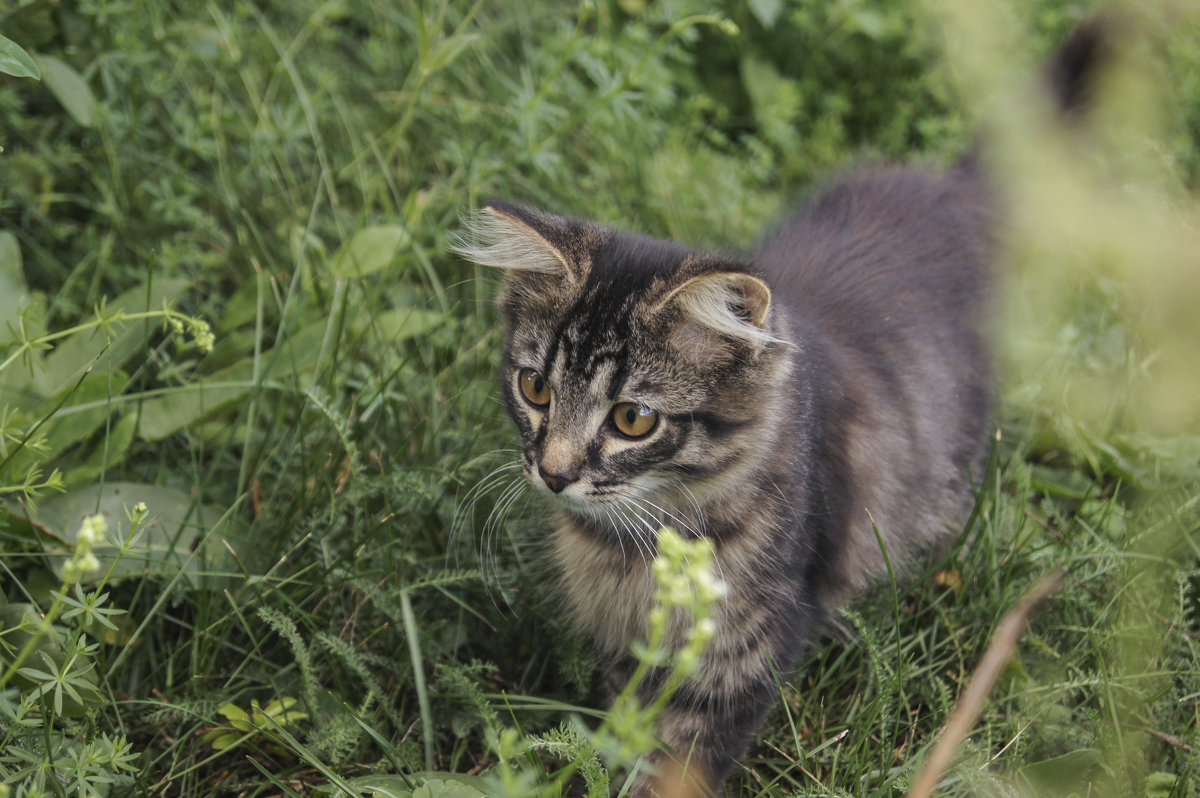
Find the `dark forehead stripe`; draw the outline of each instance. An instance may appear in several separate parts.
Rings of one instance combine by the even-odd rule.
[[[579,311],[567,313],[555,332],[544,360],[544,367],[548,374],[558,358],[560,351],[565,353],[564,370],[569,374],[590,379],[606,361],[624,362],[629,334],[628,314],[613,316],[613,324],[605,325],[603,321]]]
[[[622,234],[609,239],[595,252],[592,266],[587,278],[587,286],[603,287],[605,294],[641,295],[655,279],[670,276],[692,252],[677,244],[634,235]]]
[[[615,401],[624,386],[628,373],[625,363],[618,360],[617,366],[612,375],[607,393],[607,398],[611,401]]]
[[[546,367],[554,363],[561,348],[566,352],[565,368],[568,372],[587,377],[594,375],[607,361],[615,361],[619,371],[625,360],[636,310],[655,281],[674,273],[691,252],[677,244],[631,235],[620,234],[607,238],[592,254],[592,263],[580,295],[563,317],[546,357]],[[608,387],[612,397],[621,388],[615,379]]]

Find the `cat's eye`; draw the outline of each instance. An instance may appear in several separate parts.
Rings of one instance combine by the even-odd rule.
[[[644,437],[654,430],[658,419],[657,411],[629,402],[623,402],[615,405],[612,410],[610,416],[611,423],[616,430],[627,437],[634,438]]]
[[[518,372],[517,381],[520,390],[525,399],[535,406],[543,407],[549,404],[551,397],[550,388],[545,379],[538,371],[524,367]]]

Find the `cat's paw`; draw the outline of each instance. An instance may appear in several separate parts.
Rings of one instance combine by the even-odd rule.
[[[681,764],[672,761],[656,762],[657,775],[643,774],[637,781],[629,793],[629,798],[712,798],[715,794],[714,786],[704,769],[695,763]]]

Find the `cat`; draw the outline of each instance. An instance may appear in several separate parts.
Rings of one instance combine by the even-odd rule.
[[[746,259],[715,254],[497,200],[469,219],[457,252],[474,263],[505,270],[499,310],[504,323],[503,398],[521,436],[521,466],[532,487],[552,501],[555,524],[548,543],[567,612],[590,636],[611,682],[622,685],[634,668],[630,647],[643,636],[655,586],[648,563],[655,551],[655,533],[663,526],[712,541],[716,571],[728,589],[715,617],[717,629],[699,671],[670,699],[656,727],[663,744],[630,792],[632,797],[709,795],[717,790],[778,698],[775,672],[787,676],[833,609],[893,568],[940,548],[966,523],[989,450],[992,386],[987,325],[997,253],[997,202],[974,155],[945,170],[876,166],[831,184],[782,225],[756,256]],[[1098,29],[1084,27],[1053,58],[1046,78],[1064,111],[1077,106],[1098,47]]]

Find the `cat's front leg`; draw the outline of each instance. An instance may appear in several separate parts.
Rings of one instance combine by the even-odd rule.
[[[666,748],[646,756],[646,772],[636,781],[629,798],[706,798],[717,795],[726,776],[750,743],[777,696],[776,685],[765,667],[760,675],[745,682],[732,692],[717,692],[702,683],[687,682],[667,705],[657,720],[657,731]]]
[[[681,761],[678,755],[661,752],[655,752],[645,758],[644,766],[650,769],[641,775],[629,793],[629,798],[709,798],[715,795],[719,785],[698,761]]]

